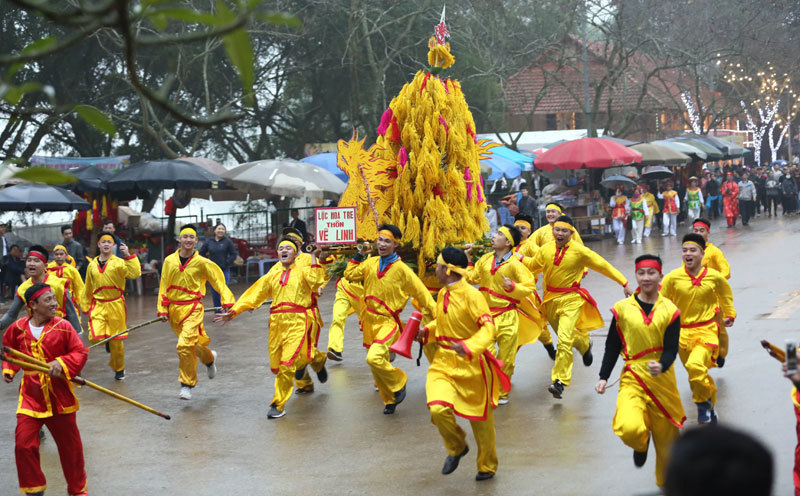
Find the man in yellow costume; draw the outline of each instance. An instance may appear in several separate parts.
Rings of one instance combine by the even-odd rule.
[[[355,313],[359,319],[361,314],[363,293],[363,287],[361,284],[353,283],[344,278],[339,278],[336,285],[337,289],[333,305],[332,319],[328,335],[328,345],[327,358],[336,361],[343,361],[343,348],[345,324],[348,316]]]
[[[518,307],[520,314],[520,322],[518,342],[518,348],[524,345],[535,342],[537,339],[541,342],[551,359],[555,360],[556,354],[551,335],[548,329],[544,315],[541,311],[542,301],[535,288],[531,295],[523,299]],[[530,216],[523,214],[516,214],[514,226],[520,231],[522,241],[514,248],[514,252],[521,257],[533,257],[538,247],[531,236],[534,223]]]
[[[545,217],[548,223],[534,231],[531,237],[536,247],[541,247],[554,240],[553,229],[553,225],[560,216],[564,215],[562,206],[555,202],[550,202],[546,204]],[[572,242],[584,245],[579,233],[576,230],[572,236]]]
[[[105,339],[127,328],[126,319],[125,286],[126,279],[135,279],[141,275],[141,267],[137,256],[129,253],[128,246],[121,242],[118,248],[124,259],[113,254],[115,241],[112,235],[105,233],[98,240],[99,255],[90,262],[87,268],[84,292],[84,301],[88,305],[89,323],[89,337],[92,344]],[[128,336],[124,334],[107,342],[106,347],[110,354],[109,366],[114,370],[116,380],[125,379],[124,341]]]
[[[709,267],[721,273],[726,280],[729,280],[731,275],[729,263],[720,249],[708,240],[710,233],[710,220],[699,218],[693,222],[693,232],[702,236],[706,242],[706,247],[702,263],[703,267]],[[717,361],[717,366],[723,368],[728,353],[729,345],[729,336],[720,313],[717,313],[717,321],[720,325],[719,346],[719,351]]]
[[[283,236],[278,244],[278,254],[282,270],[271,270],[252,285],[227,312],[216,316],[215,321],[229,321],[246,310],[254,310],[272,297],[269,320],[269,351],[270,369],[276,375],[274,396],[267,417],[273,419],[286,415],[285,406],[292,394],[294,379],[303,377],[307,364],[312,363],[313,351],[312,335],[315,319],[312,296],[326,280],[324,269],[316,262],[322,248],[318,248],[312,255],[311,265],[298,266],[296,259],[300,249],[300,241],[293,237]],[[324,383],[328,378],[323,364],[317,371],[319,380]]]
[[[503,371],[510,378],[514,374],[515,356],[518,349],[520,323],[519,306],[523,299],[531,295],[535,289],[535,278],[514,254],[513,250],[521,240],[520,232],[515,226],[506,224],[498,228],[492,239],[493,251],[482,256],[469,270],[466,277],[468,284],[477,284],[489,307],[495,323],[495,340],[497,348],[496,356],[504,363]],[[509,402],[509,390],[501,390],[498,404],[503,405]],[[466,252],[469,257],[473,247],[469,245]]]
[[[69,280],[56,277],[47,270],[47,262],[48,254],[45,248],[38,245],[29,247],[26,259],[26,274],[30,276],[17,287],[14,300],[5,315],[0,320],[0,333],[6,330],[16,319],[20,311],[25,308],[30,316],[30,310],[24,296],[26,291],[36,283],[48,284],[54,293],[58,305],[57,316],[67,320],[79,334],[81,329],[79,316],[73,303],[72,290]]]
[[[644,229],[643,237],[650,237],[652,227],[654,218],[660,211],[658,204],[654,195],[649,190],[647,183],[641,183],[640,188],[644,191],[641,195],[648,207],[647,214],[645,218]]]
[[[403,310],[410,296],[416,299],[426,320],[432,318],[435,308],[435,303],[427,288],[411,269],[401,260],[396,251],[403,234],[398,227],[389,224],[379,226],[376,244],[379,257],[366,258],[372,247],[366,247],[351,259],[344,273],[344,277],[350,281],[363,283],[364,291],[364,310],[362,322],[363,344],[368,350],[366,360],[371,369],[374,380],[384,404],[383,414],[394,414],[397,405],[405,399],[407,376],[404,371],[394,367],[390,364],[389,348],[399,337],[404,326],[399,316]]]
[[[450,474],[457,468],[461,458],[469,452],[465,433],[456,422],[455,415],[469,420],[478,448],[476,480],[485,480],[493,477],[497,469],[496,436],[493,411],[498,401],[500,376],[504,373],[493,366],[494,362],[486,357],[493,342],[495,327],[488,304],[478,291],[467,283],[464,277],[467,273],[468,257],[461,249],[447,246],[437,258],[436,275],[443,286],[437,298],[436,318],[420,331],[420,339],[424,342],[438,342],[439,346],[427,373],[426,394],[432,422],[438,429],[442,437],[448,454],[442,469],[443,474]]]
[[[217,352],[209,348],[210,339],[204,328],[204,307],[203,302],[208,282],[220,296],[223,310],[227,310],[233,305],[235,298],[225,283],[224,273],[216,263],[198,254],[196,250],[197,236],[194,226],[188,225],[182,228],[179,234],[179,249],[165,258],[162,270],[157,306],[158,316],[167,321],[178,338],[177,349],[179,360],[179,379],[181,386],[179,398],[185,400],[191,399],[191,391],[197,384],[197,362],[198,358],[206,366],[208,379],[213,379],[216,374],[216,366]]]
[[[702,424],[717,422],[716,403],[716,388],[708,370],[714,366],[718,355],[719,339],[719,325],[716,318],[717,313],[721,311],[724,325],[728,327],[732,326],[736,316],[731,288],[724,276],[715,270],[702,265],[705,247],[705,241],[701,235],[690,233],[683,237],[682,255],[683,265],[669,273],[662,281],[661,294],[673,301],[681,312],[681,330],[679,355],[689,376],[689,381],[698,413],[698,422]]]
[[[84,297],[84,282],[79,272],[75,267],[75,261],[69,255],[66,249],[63,245],[56,245],[53,249],[53,256],[54,260],[47,265],[47,270],[59,278],[68,280],[73,303],[77,309],[87,307],[81,303],[77,299]]]
[[[657,256],[646,254],[635,259],[635,275],[639,288],[636,294],[616,303],[612,309],[613,319],[609,329],[596,390],[600,395],[605,393],[608,379],[620,354],[626,362],[620,377],[616,411],[613,421],[613,429],[626,445],[632,448],[635,467],[642,467],[646,461],[651,437],[654,445],[656,456],[655,472],[657,486],[664,487],[671,446],[682,428],[685,417],[672,364],[677,356],[680,333],[680,312],[672,302],[658,293],[662,275],[662,260]]]
[[[571,240],[574,230],[572,219],[567,216],[561,216],[555,222],[553,228],[555,240],[542,247],[532,259],[522,261],[533,274],[543,273],[544,299],[545,312],[548,320],[558,337],[556,361],[551,374],[552,383],[548,389],[555,398],[560,399],[566,386],[570,386],[573,362],[573,347],[582,354],[584,366],[590,366],[593,361],[589,336],[590,331],[603,327],[604,323],[595,301],[586,289],[579,286],[583,276],[584,266],[596,271],[621,285],[627,297],[632,294],[627,281],[621,273],[598,254],[586,247]]]

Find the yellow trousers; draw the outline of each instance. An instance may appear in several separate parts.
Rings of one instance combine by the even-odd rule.
[[[538,340],[544,345],[552,345],[553,341],[552,336],[549,329],[545,327],[539,336]]]
[[[389,361],[389,347],[392,345],[391,341],[384,343],[374,342],[369,348],[366,359],[367,364],[369,365],[374,378],[374,382],[385,405],[391,404],[395,404],[394,393],[401,390],[407,384],[407,375],[400,369],[393,367]]]
[[[346,321],[349,315],[356,313],[357,307],[357,302],[354,302],[351,296],[341,289],[337,289],[333,306],[332,320],[328,336],[328,349],[341,353],[343,352],[343,347],[344,333]]]
[[[298,344],[296,339],[285,340],[270,336],[269,345],[270,350],[271,368],[276,374],[273,399],[270,405],[275,407],[282,412],[286,403],[292,395],[295,378],[295,370],[306,366],[310,363],[307,350],[308,343],[304,344],[298,352]],[[313,391],[313,383],[308,377],[309,382]],[[298,381],[298,388],[303,381]]]
[[[701,403],[710,400],[713,406],[716,402],[716,389],[714,381],[708,372],[713,365],[712,359],[714,351],[712,347],[707,346],[700,344],[696,344],[691,349],[687,349],[682,346],[679,349],[679,355],[688,375],[694,403]]]
[[[569,293],[548,302],[545,306],[547,318],[558,338],[555,363],[551,375],[551,379],[554,383],[557,379],[565,386],[570,386],[573,363],[573,347],[582,354],[587,352],[590,344],[588,332],[576,331],[575,327],[585,301],[579,294]]]
[[[495,337],[495,341],[497,348],[496,357],[504,362],[503,371],[511,378],[514,371],[518,340],[519,324],[519,316],[516,310],[512,309],[494,317],[494,321],[496,329]],[[500,398],[507,398],[510,391],[504,391],[501,387]]]
[[[197,303],[190,305],[170,305],[168,309],[168,320],[173,331],[178,338],[176,349],[179,360],[179,380],[182,385],[193,387],[197,384],[197,359],[207,366],[214,362],[214,358],[208,346],[210,339],[204,329],[204,308],[202,304]]]
[[[498,462],[496,450],[496,433],[494,423],[493,409],[489,406],[486,420],[480,421],[469,421],[478,447],[477,466],[478,471],[483,472],[496,473]],[[466,434],[457,423],[452,408],[443,405],[435,404],[430,406],[431,421],[438,429],[443,439],[446,450],[449,456],[456,456],[463,452],[466,446]]]
[[[715,319],[719,326],[719,339],[718,358],[726,358],[728,353],[729,345],[729,336],[726,328],[723,321],[722,313],[720,311],[717,315]]]
[[[309,365],[314,372],[319,372],[324,367],[327,360],[327,354],[315,348],[312,352],[312,359]],[[296,385],[298,389],[302,389],[308,391],[314,391],[314,383],[307,369],[302,379],[296,381]]]
[[[125,368],[124,340],[114,339],[107,342],[110,352],[110,358],[108,363],[109,367],[116,372],[126,369]],[[93,344],[102,341],[102,339],[94,339],[89,341]]]
[[[636,451],[647,451],[649,442],[651,435],[656,455],[655,473],[657,486],[663,487],[666,477],[666,472],[672,445],[679,434],[679,428],[663,415],[648,394],[633,379],[626,381],[621,379],[617,402],[616,412],[613,421],[613,429],[616,435],[628,446]]]

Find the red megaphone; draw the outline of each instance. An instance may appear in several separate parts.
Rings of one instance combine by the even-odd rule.
[[[412,358],[411,351],[412,345],[416,338],[420,327],[422,315],[419,311],[414,311],[411,315],[398,341],[389,348],[390,351],[402,356],[410,359]]]

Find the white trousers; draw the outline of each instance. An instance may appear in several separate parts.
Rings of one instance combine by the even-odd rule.
[[[677,214],[672,214],[665,212],[663,214],[663,234],[666,235],[668,234],[673,236],[677,235],[676,231],[677,227]]]
[[[612,223],[613,229],[616,234],[618,243],[624,243],[625,238],[626,234],[626,225],[624,219],[617,218],[613,218]]]
[[[643,218],[639,220],[632,219],[632,243],[637,243],[641,244],[644,227],[645,219]]]
[[[694,222],[694,220],[700,217],[701,210],[699,209],[688,209],[688,222]]]

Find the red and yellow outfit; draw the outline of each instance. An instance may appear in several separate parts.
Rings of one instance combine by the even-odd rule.
[[[361,318],[363,293],[363,285],[350,282],[341,277],[337,282],[337,289],[333,305],[332,320],[328,336],[328,349],[341,353],[343,352],[344,332],[346,319],[350,315],[355,313],[359,319]]]
[[[632,296],[617,302],[612,309],[616,322],[616,330],[622,343],[621,355],[626,362],[620,377],[616,411],[613,421],[613,430],[626,445],[637,451],[646,452],[651,435],[656,453],[656,482],[659,487],[664,486],[671,447],[686,419],[677,385],[674,371],[672,367],[654,377],[649,373],[649,360],[659,361],[664,347],[664,335],[667,327],[679,317],[681,311],[669,300],[660,294],[649,315],[645,315],[641,307]]]
[[[100,263],[100,257],[94,258],[87,267],[84,294],[84,302],[89,305],[89,338],[92,343],[100,341],[126,329],[125,278],[134,279],[141,275],[141,267],[137,256],[132,254],[122,259],[112,254],[101,268]],[[116,372],[125,369],[124,347],[123,340],[129,336],[125,334],[108,341],[110,353],[109,366]]]
[[[654,216],[660,212],[659,206],[654,195],[648,191],[642,193],[641,196],[647,204],[648,212],[645,218],[645,223],[644,225],[646,229],[651,227]],[[649,235],[649,230],[645,233]]]
[[[611,198],[613,204],[612,217],[614,219],[623,219],[628,216],[627,212],[626,205],[628,203],[628,199],[626,195],[616,195]]]
[[[437,308],[436,319],[429,324],[423,334],[425,343],[435,342],[439,344],[428,371],[426,385],[427,404],[431,414],[431,421],[439,430],[449,456],[456,456],[462,453],[466,446],[466,435],[456,422],[454,414],[469,420],[478,446],[477,467],[480,472],[496,473],[498,463],[495,444],[495,432],[493,410],[497,405],[500,390],[498,375],[500,371],[495,369],[485,356],[494,341],[494,325],[488,304],[478,291],[463,279],[441,289],[437,298]],[[455,342],[463,344],[466,355],[460,356],[450,346]]]
[[[668,273],[662,281],[661,294],[674,302],[681,312],[681,331],[679,351],[680,357],[687,371],[694,403],[702,403],[710,400],[712,407],[716,402],[716,388],[713,380],[707,370],[714,367],[718,355],[719,337],[719,327],[716,316],[720,311],[720,304],[723,318],[736,318],[736,312],[734,308],[732,291],[726,279],[716,270],[704,267],[696,277],[689,274],[684,265]]]
[[[676,214],[679,212],[678,205],[676,201],[677,196],[677,192],[671,189],[663,192],[661,196],[662,196],[664,201],[664,205],[663,212],[669,214]]]
[[[78,270],[72,265],[65,263],[59,266],[55,261],[51,261],[47,267],[48,272],[61,279],[69,280],[69,286],[70,294],[76,310],[83,311],[88,310],[88,304],[83,301],[84,293],[84,282]]]
[[[47,426],[57,446],[62,467],[67,483],[68,495],[86,495],[87,487],[81,438],[76,422],[76,413],[79,408],[78,400],[72,390],[72,384],[61,378],[52,378],[47,374],[31,371],[23,371],[19,392],[15,438],[15,454],[20,490],[23,494],[28,493],[43,492],[46,488],[46,480],[40,466],[39,453],[39,432],[42,426]],[[3,336],[3,345],[20,351],[42,361],[49,362],[56,360],[60,363],[67,379],[79,374],[87,360],[87,350],[69,322],[56,316],[45,324],[39,339],[34,337],[30,329],[30,316],[13,322]],[[3,374],[14,375],[20,370],[19,366],[3,362]]]
[[[411,296],[419,302],[421,312],[426,319],[430,319],[435,311],[435,303],[427,288],[408,266],[399,259],[389,263],[379,271],[380,257],[371,257],[362,261],[350,260],[343,276],[351,282],[362,282],[364,289],[362,326],[363,344],[368,350],[366,360],[371,369],[375,383],[385,405],[395,404],[395,394],[407,384],[407,375],[401,370],[392,366],[389,361],[389,348],[399,337],[404,325],[399,316]]]
[[[51,273],[46,273],[41,283],[49,285],[53,291],[58,305],[56,315],[62,318],[66,318],[66,308],[68,296],[68,290],[71,290],[69,279],[60,278],[56,276],[51,277]],[[17,287],[17,295],[23,303],[27,304],[23,294],[34,284],[32,278],[28,278]],[[29,316],[31,310],[26,306]]]
[[[721,273],[726,280],[730,280],[730,266],[722,251],[710,242],[706,242],[706,247],[702,264],[705,267],[709,267]],[[729,335],[720,314],[718,312],[717,320],[720,327],[719,344],[719,352],[718,356],[723,359],[727,357],[729,346]]]
[[[550,242],[555,240],[553,233],[553,224],[548,224],[539,228],[531,234],[528,239],[532,239],[536,247],[540,248]],[[571,242],[582,245],[584,244],[578,232],[574,230],[571,240]]]
[[[585,267],[595,270],[623,286],[627,286],[627,281],[621,273],[598,254],[586,247],[570,239],[560,250],[554,241],[540,248],[534,257],[524,259],[523,263],[534,274],[543,273],[544,296],[543,302],[547,318],[558,337],[556,360],[551,376],[553,381],[559,380],[565,387],[570,384],[573,361],[572,348],[575,347],[581,354],[585,354],[590,347],[589,335],[590,331],[603,327],[604,323],[596,303],[588,291],[580,286]]]
[[[523,298],[517,308],[519,312],[519,327],[517,349],[524,345],[532,343],[538,340],[544,345],[553,345],[552,337],[547,326],[545,315],[541,312],[542,304],[542,300],[535,288],[538,279],[534,276],[534,290],[530,295]],[[521,260],[525,257],[533,257],[537,248],[530,236],[513,249],[516,255],[517,254]]]
[[[269,358],[271,371],[276,374],[274,395],[271,405],[282,411],[292,393],[295,370],[307,366],[314,357],[313,335],[316,319],[312,296],[327,281],[324,271],[319,264],[298,266],[296,260],[288,269],[281,264],[279,270],[271,270],[252,285],[231,308],[231,312],[236,316],[247,310],[255,309],[272,297],[268,326],[269,330]]]
[[[179,380],[182,385],[192,387],[197,384],[197,359],[206,365],[213,363],[214,358],[208,346],[210,339],[204,329],[204,301],[207,282],[220,295],[223,309],[227,310],[233,305],[235,298],[226,285],[224,274],[217,264],[195,252],[182,264],[178,250],[165,258],[162,270],[157,306],[158,316],[167,316],[172,329],[178,338],[177,349],[179,360]]]
[[[534,277],[513,253],[498,264],[494,251],[482,256],[474,265],[469,267],[466,278],[470,284],[479,284],[479,289],[489,306],[495,325],[495,340],[497,347],[497,358],[504,362],[503,372],[511,378],[514,371],[516,353],[518,348],[520,327],[520,313],[519,306],[525,298],[533,294],[536,282]],[[506,277],[512,281],[512,290],[506,291],[502,286]],[[501,398],[507,398],[510,391],[501,391]],[[526,322],[533,322],[526,316]]]

